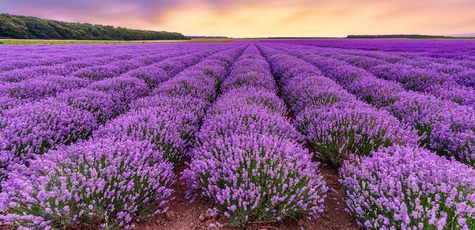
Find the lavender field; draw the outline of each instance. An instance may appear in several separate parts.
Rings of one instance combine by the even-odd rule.
[[[475,41],[396,40],[263,40],[206,43],[22,46],[0,46],[0,228],[27,229],[204,229],[215,228],[236,229],[475,229]],[[205,200],[211,204],[188,223],[167,226],[153,218],[171,218],[180,204],[177,200],[194,206]]]

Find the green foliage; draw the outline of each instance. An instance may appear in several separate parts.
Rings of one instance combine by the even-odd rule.
[[[35,17],[8,15],[10,14],[0,14],[0,38],[27,39],[62,39],[85,40],[189,40],[189,38],[179,33],[162,31],[156,31],[129,29],[119,27],[96,25],[85,23],[70,23],[52,20],[41,19]]]

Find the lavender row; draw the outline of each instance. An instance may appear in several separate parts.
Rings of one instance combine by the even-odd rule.
[[[352,51],[329,48],[314,48],[312,50],[320,55],[330,57],[347,62],[351,64],[364,69],[380,78],[401,83],[406,89],[416,91],[429,93],[441,98],[453,101],[459,104],[473,107],[475,104],[475,89],[471,86],[475,79],[474,70],[467,67],[475,64],[465,61],[445,60],[416,56],[406,57],[399,55],[393,54],[363,51]],[[386,61],[386,59],[398,61],[392,63]]]
[[[87,55],[87,52],[82,52],[80,51],[76,53],[62,53],[64,52],[58,53],[48,53],[44,55],[31,57],[26,53],[20,53],[17,59],[9,57],[2,58],[2,65],[0,68],[0,73],[2,73],[16,69],[20,69],[25,68],[36,66],[47,66],[59,64],[76,60],[76,59],[82,57],[79,55]],[[36,53],[38,51],[33,51]]]
[[[40,54],[40,49],[36,48],[29,52],[19,52],[18,58],[6,57],[0,70],[1,75],[6,74],[18,72],[20,70],[26,70],[38,68],[45,68],[53,66],[59,66],[77,63],[79,60],[92,58],[105,61],[115,59],[120,57],[125,58],[130,57],[130,55],[126,53],[126,50],[116,46],[112,49],[100,51],[101,50],[91,50],[90,48],[82,49],[85,48],[80,46],[69,50],[61,50],[59,51],[53,48],[47,50],[56,52],[47,52]],[[137,50],[137,54],[144,53],[147,51],[145,50]]]
[[[177,62],[182,62],[187,59],[179,57],[185,55],[190,55],[195,52],[203,52],[205,47],[199,47],[197,51],[193,49],[188,49],[184,51],[178,51],[169,52],[156,56],[154,55],[150,57],[146,56],[142,57],[135,57],[129,60],[119,60],[102,64],[103,65],[95,65],[79,69],[70,74],[77,77],[92,79],[90,80],[100,80],[120,75],[132,70],[143,67],[156,68],[165,68],[164,64],[166,65],[165,59],[168,63]],[[156,62],[162,63],[162,66],[152,63]],[[212,49],[217,49],[213,47]]]
[[[35,67],[36,70],[30,70],[20,69],[3,74],[3,79],[11,82],[6,82],[0,86],[0,101],[3,102],[0,109],[3,110],[19,105],[38,100],[44,97],[53,96],[65,90],[81,88],[91,83],[91,79],[80,79],[76,77],[69,76],[74,69],[81,68],[90,65],[102,63],[97,59],[89,59],[92,60],[88,62],[80,61],[71,62],[59,66]],[[159,59],[154,55],[151,56],[147,55],[143,56],[148,59],[142,59],[136,56],[139,61],[133,60],[139,67],[140,63],[147,64],[151,64],[150,61],[158,61],[162,58],[177,56],[173,53],[168,54],[162,54]],[[118,70],[115,74],[113,71],[101,69],[93,69],[88,72],[98,75],[111,77],[118,76]],[[122,66],[129,61],[115,61],[116,65]],[[134,57],[128,54],[127,57]],[[79,74],[78,77],[85,77]],[[133,66],[125,65],[129,68]],[[92,73],[93,70],[99,72]],[[64,77],[56,75],[64,75]],[[109,57],[107,60],[111,60]]]
[[[120,228],[134,228],[133,223],[144,219],[153,214],[165,212],[164,205],[170,200],[173,190],[168,187],[176,181],[173,166],[169,159],[168,151],[175,140],[181,139],[186,142],[186,133],[191,134],[198,124],[199,116],[203,116],[208,103],[191,95],[162,94],[136,101],[131,111],[109,122],[94,133],[92,140],[79,143],[50,152],[33,160],[29,168],[18,169],[9,174],[9,180],[2,184],[4,191],[0,195],[0,210],[11,212],[1,217],[5,223],[23,227],[47,229],[80,226],[88,228],[115,229]],[[231,64],[244,47],[240,46],[215,54],[189,69],[199,70],[199,68],[213,65],[230,66],[227,62],[212,62],[216,60],[230,60]],[[206,68],[202,72],[203,76],[208,72]],[[30,185],[24,188],[23,184]]]
[[[372,52],[357,50],[325,49],[319,49],[319,52],[327,52],[333,57],[336,50],[342,57],[337,59],[344,60],[352,64],[355,64],[360,67],[369,70],[377,65],[381,65],[387,68],[403,69],[407,71],[411,69],[423,76],[430,75],[436,76],[439,83],[449,82],[450,84],[456,83],[463,86],[474,88],[475,86],[475,60],[471,59],[464,59],[458,60],[443,58],[431,58],[411,53],[405,53]],[[425,70],[425,73],[420,73]]]
[[[252,43],[234,64],[229,75],[221,85],[222,94],[210,109],[204,119],[202,128],[197,135],[197,144],[191,153],[192,160],[188,168],[184,172],[182,178],[188,182],[189,191],[187,196],[192,199],[198,194],[213,199],[217,207],[214,211],[222,212],[231,226],[243,226],[247,223],[255,221],[278,221],[300,214],[309,213],[314,216],[323,211],[323,202],[327,188],[318,170],[318,164],[311,163],[311,155],[303,146],[301,136],[284,116],[287,112],[285,105],[276,95],[275,84],[267,63]]]
[[[135,54],[148,53],[152,50],[161,51],[172,50],[170,45],[149,44],[147,45],[120,45],[106,46],[102,45],[98,46],[79,45],[73,46],[63,46],[59,47],[55,46],[47,46],[43,47],[37,46],[33,46],[26,49],[18,46],[14,47],[1,47],[2,53],[4,55],[2,59],[2,65],[0,69],[0,73],[7,71],[32,67],[50,66],[82,59],[86,57],[103,57],[104,61],[108,59],[107,57],[122,56],[126,58],[131,55],[127,54],[129,49],[134,49]],[[174,47],[193,46],[191,45],[177,45]]]
[[[340,172],[343,178],[340,182],[347,188],[348,199],[346,201],[349,210],[358,219],[358,223],[369,229],[473,229],[475,225],[474,215],[475,209],[475,170],[471,167],[454,160],[449,160],[425,149],[408,147],[392,146],[372,153],[370,157],[365,157],[361,159],[352,159],[353,161],[346,161]]]
[[[95,66],[91,68],[85,68],[83,72],[75,77],[65,77],[53,75],[42,76],[13,83],[6,83],[0,87],[0,100],[5,101],[2,105],[1,111],[12,107],[30,102],[36,101],[45,97],[53,97],[64,91],[73,90],[75,91],[65,93],[69,95],[76,93],[75,89],[82,88],[97,80],[116,77],[122,73],[127,76],[136,76],[144,80],[149,87],[154,87],[158,82],[156,78],[160,79],[163,75],[169,76],[177,73],[168,70],[174,67],[175,63],[180,63],[182,67],[174,69],[180,69],[189,62],[196,63],[196,59],[210,52],[214,52],[214,48],[209,51],[202,50],[197,52],[189,51],[185,53],[181,52],[171,52],[168,54],[162,54],[159,59],[155,56],[144,55],[148,59],[141,61],[130,60],[120,61],[116,61],[107,66]],[[156,71],[148,74],[141,74],[149,69]],[[134,69],[132,73],[127,75],[127,71]],[[145,64],[152,64],[147,66],[142,66]],[[160,75],[158,71],[164,72]],[[163,69],[169,69],[166,71]],[[159,63],[153,64],[155,62]]]
[[[183,72],[178,76],[167,82],[160,87],[154,90],[152,94],[160,95],[164,94],[172,96],[175,95],[181,95],[185,94],[211,102],[214,101],[217,95],[216,89],[222,82],[228,71],[228,66],[232,64],[240,55],[245,45],[240,45],[238,50],[234,49],[228,51],[229,53],[218,54],[214,55],[212,59],[207,60],[200,66],[188,69]]]
[[[472,82],[471,77],[468,72],[463,72],[457,80],[450,75],[435,70],[419,68],[405,63],[401,64],[380,65],[367,70],[380,78],[401,83],[406,89],[416,91],[429,93],[440,98],[450,100],[462,105],[473,107],[475,106],[475,89],[471,87],[470,83],[466,86],[457,83]]]
[[[461,72],[475,68],[475,61],[471,58],[467,57],[460,59],[455,60],[447,58],[436,58],[423,56],[419,54],[410,52],[386,52],[372,51],[354,50],[330,48],[311,48],[314,50],[318,50],[324,53],[329,51],[328,55],[329,54],[333,56],[336,51],[344,56],[353,55],[366,57],[378,59],[377,61],[383,62],[386,61],[390,63],[404,63],[422,68],[433,69],[439,71],[443,73],[455,75],[460,72]]]
[[[141,97],[148,95],[160,84],[177,75],[177,74],[201,61],[202,59],[214,54],[223,48],[212,48],[202,47],[202,51],[192,52],[188,54],[174,57],[173,55],[169,58],[150,65],[139,68],[116,77],[106,79],[92,83],[85,90],[71,91],[58,95],[58,99],[66,102],[70,105],[84,109],[93,113],[100,123],[128,110],[130,103]]]
[[[449,157],[453,156],[457,159],[471,165],[475,164],[475,157],[474,153],[475,147],[474,110],[468,107],[459,105],[449,101],[439,99],[432,96],[410,91],[406,91],[402,85],[377,78],[363,69],[352,66],[344,62],[333,59],[320,56],[310,50],[299,49],[295,49],[290,50],[289,47],[284,48],[287,52],[299,57],[317,67],[328,77],[334,80],[341,85],[347,90],[362,99],[378,107],[383,107],[400,120],[413,127],[419,131],[419,135],[424,137],[422,144],[428,148],[438,153]]]
[[[371,151],[397,144],[411,146],[419,145],[420,138],[415,130],[402,123],[385,111],[379,110],[359,100],[353,95],[344,90],[334,81],[322,76],[320,70],[302,60],[273,49],[260,45],[260,49],[272,65],[272,70],[282,88],[284,97],[296,114],[296,126],[323,161],[328,161],[337,166],[352,153],[360,156],[369,155]]]
[[[188,90],[187,84],[181,84],[182,82],[189,83],[200,82],[197,76],[208,79],[218,81],[226,75],[229,67],[239,55],[242,51],[244,47],[235,47],[210,56],[197,64],[184,70],[174,77],[162,83],[154,92],[151,96],[136,100],[131,106],[133,110],[114,119],[93,134],[94,138],[113,137],[120,139],[147,140],[156,145],[156,148],[163,152],[164,156],[167,160],[175,163],[179,161],[188,147],[192,139],[199,128],[201,120],[210,102],[204,94],[196,94]],[[200,91],[199,86],[205,90],[210,89],[206,86],[195,85],[195,90]],[[168,91],[167,88],[173,86],[174,91]],[[188,75],[191,71],[196,75]],[[230,62],[219,61],[224,59]],[[216,94],[216,88],[214,88],[214,94]],[[182,79],[180,82],[175,79]],[[216,71],[209,71],[213,69]]]
[[[182,71],[188,67],[194,65],[206,57],[215,53],[216,50],[203,48],[203,50],[196,52],[163,60],[151,65],[142,67],[113,78],[107,78],[103,80],[95,82],[91,84],[83,90],[69,91],[61,94],[56,97],[60,100],[66,102],[70,105],[88,110],[94,114],[100,124],[109,119],[128,110],[130,103],[137,99],[148,95],[161,83],[176,76],[178,72]],[[149,73],[150,68],[155,71]],[[94,92],[91,94],[87,93]]]
[[[475,81],[474,69],[469,69],[452,61],[438,63],[433,60],[415,59],[403,59],[394,64],[386,63],[378,59],[367,57],[361,57],[357,54],[353,54],[349,57],[344,57],[343,60],[351,64],[355,64],[359,67],[363,68],[380,78],[401,83],[406,89],[416,91],[429,93],[441,98],[453,101],[460,104],[473,107],[475,102],[475,90],[472,86]],[[326,52],[332,52],[331,50]]]
[[[15,105],[19,105],[40,100],[46,97],[53,97],[62,92],[68,90],[73,90],[85,87],[91,83],[90,80],[73,77],[69,77],[53,75],[54,76],[48,76],[38,77],[25,81],[12,83],[10,82],[3,83],[0,87],[0,97],[5,101],[11,101],[11,103],[6,103],[1,105],[0,111],[14,107]]]
[[[76,77],[86,76],[90,72],[92,67],[108,65],[113,70],[106,70],[98,69],[107,72],[119,72],[124,69],[124,65],[119,62],[131,63],[127,65],[148,65],[152,62],[156,62],[168,58],[190,52],[186,50],[181,51],[177,48],[173,49],[165,49],[159,47],[151,50],[155,52],[160,52],[159,54],[153,53],[149,50],[147,51],[137,52],[131,55],[129,52],[112,49],[118,53],[113,53],[106,56],[96,56],[82,55],[79,59],[56,65],[40,66],[34,66],[29,68],[15,69],[0,74],[0,80],[7,81],[16,82],[31,78],[47,75],[78,76]]]
[[[59,145],[67,145],[90,136],[93,130],[97,129],[98,125],[128,110],[131,102],[137,99],[148,95],[151,91],[144,80],[135,77],[119,76],[90,84],[86,89],[65,92],[54,98],[25,104],[6,111],[0,119],[0,136],[2,157],[1,162],[2,174],[12,163],[22,163],[36,154],[43,154],[49,149]],[[197,63],[200,59],[214,52],[204,51],[196,53],[194,57],[183,56],[190,65]],[[167,63],[164,67],[171,73],[175,73],[187,67],[180,64]],[[170,73],[169,77],[174,76]]]
[[[475,59],[467,59],[457,60],[441,58],[424,58],[417,55],[411,55],[409,60],[402,60],[398,63],[402,64],[406,64],[421,68],[429,69],[429,71],[427,72],[436,71],[440,72],[435,75],[444,75],[446,74],[451,75],[448,78],[463,86],[475,88]],[[387,54],[383,56],[388,56],[392,54]]]
[[[405,146],[394,145],[389,147],[370,152],[368,156],[358,157],[351,155],[341,168],[340,173],[343,178],[341,182],[347,189],[347,211],[352,213],[357,219],[359,224],[368,229],[472,229],[475,225],[473,218],[475,208],[474,201],[475,181],[473,180],[475,173],[474,169],[457,161],[446,159],[424,149],[411,145]],[[326,94],[321,102],[339,106],[341,102],[346,101],[353,96],[337,97],[337,89],[327,91],[335,94]],[[334,88],[335,82],[322,80],[320,85],[314,87],[308,82],[301,81],[305,85],[310,84],[309,88]],[[318,71],[308,73],[309,78],[314,78]],[[292,62],[286,60],[286,64],[291,70]],[[344,91],[340,89],[340,95],[344,95]],[[360,104],[356,107],[365,107]],[[296,80],[300,80],[297,75]]]
[[[279,40],[273,41],[269,40],[265,42],[270,42],[299,44],[317,47],[328,47],[341,48],[349,50],[383,51],[385,53],[391,53],[398,52],[409,53],[413,55],[424,56],[437,58],[458,59],[456,60],[472,59],[475,57],[475,53],[474,49],[475,45],[471,40],[442,40],[434,39],[430,40],[398,39],[326,39],[324,40]]]
[[[18,165],[8,173],[9,180],[2,182],[2,191],[0,195],[0,209],[4,214],[0,215],[1,223],[22,229],[66,229],[78,226],[93,229],[104,229],[133,228],[133,222],[140,221],[149,216],[167,211],[163,207],[170,199],[173,190],[168,187],[175,182],[176,177],[173,171],[173,164],[164,159],[162,152],[158,151],[147,141],[105,139],[87,141],[50,151],[46,154],[32,160],[30,166]]]

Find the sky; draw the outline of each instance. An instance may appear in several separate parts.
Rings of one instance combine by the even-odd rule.
[[[0,0],[0,13],[33,16],[70,22],[84,22],[96,24],[119,26],[128,28],[178,32],[190,36],[266,37],[290,36],[295,37],[343,37],[350,34],[418,34],[441,35],[475,36],[475,0],[469,0]]]

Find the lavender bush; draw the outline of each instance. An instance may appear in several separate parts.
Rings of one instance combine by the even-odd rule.
[[[216,90],[217,80],[206,76],[203,74],[199,74],[195,75],[191,75],[183,76],[185,75],[178,76],[166,82],[159,87],[154,90],[152,94],[158,94],[171,96],[188,95],[199,98],[209,101],[213,101],[216,95]]]
[[[106,92],[89,90],[90,89],[81,89],[79,90],[70,90],[63,93],[57,95],[56,99],[69,105],[76,108],[85,110],[91,113],[96,119],[98,124],[102,124],[116,116],[124,112],[126,108],[120,104],[116,102],[114,95]]]
[[[34,78],[29,80],[15,83],[8,83],[0,86],[0,95],[7,96],[14,98],[21,99],[27,99],[33,101],[41,99],[47,97],[53,97],[62,92],[66,90],[73,89],[78,89],[86,86],[91,83],[87,80],[74,77],[54,76],[47,76],[43,77]]]
[[[101,139],[101,140],[81,143],[56,150],[30,161],[30,167],[20,166],[8,173],[9,180],[2,183],[3,190],[0,194],[0,211],[9,213],[0,214],[0,220],[4,223],[14,227],[34,229],[63,229],[78,226],[89,228],[104,229],[132,228],[134,222],[143,220],[152,215],[166,211],[162,206],[170,200],[172,191],[169,187],[175,180],[172,164],[164,160],[162,152],[153,150],[148,142],[137,142],[126,140],[117,142],[111,139]]]
[[[334,82],[326,78],[319,76],[303,76],[301,77],[295,77],[289,80],[287,84],[283,86],[284,95],[292,110],[298,113],[305,109],[306,107],[311,105],[319,107],[324,106],[329,106],[335,103],[342,102],[350,102],[357,101],[355,96],[345,91]]]
[[[417,132],[409,127],[402,124],[388,113],[383,111],[378,111],[369,107],[362,107],[354,108],[344,105],[339,108],[335,106],[320,108],[315,108],[309,107],[297,115],[296,122],[300,131],[307,136],[308,141],[323,160],[332,162],[335,165],[339,165],[342,158],[346,159],[348,155],[353,154],[361,156],[370,154],[372,150],[376,150],[381,146],[386,147],[398,144],[413,146],[418,146],[420,138],[417,134]]]
[[[175,57],[171,59],[166,59],[152,65],[142,67],[131,71],[127,73],[128,76],[135,77],[141,79],[152,89],[156,87],[161,83],[166,81],[187,67],[197,63],[197,62],[213,53],[208,51],[202,51],[197,53],[189,54],[183,56]],[[201,65],[204,62],[200,62]],[[187,69],[194,68],[191,67]]]
[[[176,162],[180,160],[188,145],[190,140],[199,128],[198,124],[199,118],[189,110],[182,110],[174,108],[170,106],[165,106],[161,107],[150,107],[142,109],[138,111],[131,111],[112,120],[103,127],[93,133],[94,138],[101,138],[110,137],[120,140],[125,139],[129,139],[141,141],[146,140],[153,144],[157,150],[163,152],[164,158],[172,162]]]
[[[130,106],[131,110],[135,110],[137,111],[144,108],[155,107],[167,107],[172,108],[175,110],[179,110],[188,111],[200,118],[204,117],[210,104],[210,103],[205,100],[194,97],[188,95],[175,97],[171,97],[166,95],[156,95],[154,96],[150,96],[139,99],[133,102]]]
[[[104,65],[106,66],[93,66],[84,68],[77,71],[72,74],[74,76],[81,78],[89,79],[94,81],[106,79],[104,78],[112,78],[120,75],[120,68],[116,66],[110,66]]]
[[[224,100],[215,102],[215,105],[213,109],[208,111],[208,115],[213,115],[225,112],[238,110],[241,108],[246,108],[250,106],[257,106],[258,110],[266,109],[266,112],[260,111],[263,113],[278,114],[281,116],[287,115],[288,111],[286,104],[279,98],[276,95],[274,91],[264,90],[261,88],[257,88],[253,86],[241,86],[239,88],[227,91],[225,94],[229,96]]]
[[[463,85],[469,86],[473,88],[475,88],[475,70],[471,69],[472,70],[469,70],[462,72],[459,73],[454,76],[455,81],[460,84]]]
[[[407,89],[417,91],[430,93],[440,98],[451,100],[462,105],[472,106],[475,105],[475,89],[457,84],[454,80],[453,77],[445,73],[435,70],[418,68],[401,64],[394,64],[390,65],[383,65],[377,66],[369,70],[376,76],[387,80],[399,82]]]
[[[318,171],[318,164],[312,163],[310,154],[298,145],[287,139],[283,140],[271,135],[251,135],[236,135],[215,139],[213,148],[198,148],[195,153],[189,169],[185,170],[183,177],[191,181],[188,188],[201,190],[201,195],[213,198],[228,219],[231,226],[241,226],[250,221],[257,220],[279,220],[291,217],[295,217],[300,214],[309,213],[315,216],[323,210],[323,201],[327,188]]]
[[[263,109],[261,105],[247,105],[243,104],[239,107],[232,110],[219,108],[220,103],[224,104],[228,101],[223,99],[219,101],[218,105],[210,110],[211,116],[206,116],[199,136],[198,134],[199,141],[212,143],[213,140],[219,138],[225,138],[230,135],[237,134],[244,135],[248,134],[250,135],[258,129],[259,133],[272,135],[282,139],[289,139],[300,142],[303,142],[303,137],[295,131],[293,125],[289,123],[287,119],[278,113],[273,114],[268,109]]]
[[[4,111],[12,108],[17,105],[22,104],[22,102],[15,98],[12,98],[8,96],[0,96],[0,115],[3,114]]]
[[[146,83],[149,88],[155,88],[158,84],[163,82],[169,79],[168,73],[165,70],[157,68],[156,67],[152,65],[153,66],[147,66],[133,70],[127,73],[127,75],[141,79]]]
[[[37,66],[33,67],[24,69],[16,69],[6,72],[0,74],[0,79],[7,82],[19,82],[30,79],[44,76],[53,75],[63,75],[67,73],[68,73],[68,69],[67,69],[62,66]]]
[[[108,93],[112,95],[114,102],[122,106],[126,109],[128,109],[128,105],[133,101],[141,97],[147,96],[149,94],[150,90],[143,80],[134,77],[122,76],[117,77],[95,82],[90,85],[86,88],[95,91],[99,91]]]
[[[372,153],[372,157],[365,157],[360,160],[355,159],[357,163],[346,162],[341,171],[343,178],[341,182],[347,187],[348,198],[346,202],[350,212],[354,214],[365,228],[372,229],[469,229],[475,228],[475,221],[473,217],[475,208],[475,198],[474,194],[475,188],[475,169],[453,160],[448,160],[424,149],[411,147],[392,146]]]
[[[2,144],[0,149],[1,153],[0,166],[2,169],[1,175],[5,173],[3,169],[14,163],[22,163],[36,154],[43,154],[56,145],[67,145],[73,143],[78,140],[88,137],[97,126],[96,120],[89,112],[69,106],[66,104],[53,99],[49,99],[33,103],[25,104],[6,111],[4,111],[4,115],[0,117],[0,135]]]

